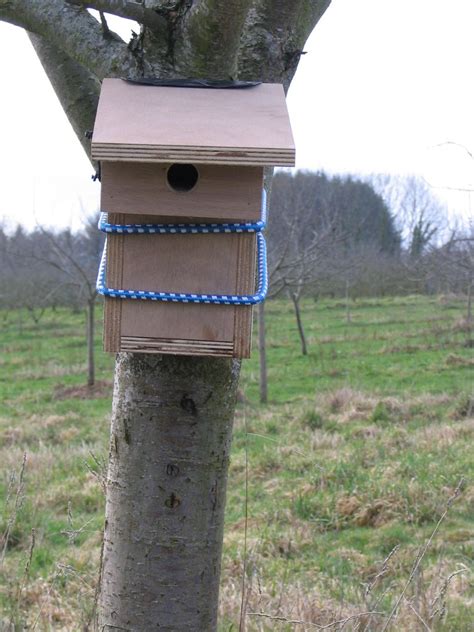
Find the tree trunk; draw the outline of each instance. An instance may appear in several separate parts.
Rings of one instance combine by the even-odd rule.
[[[87,311],[87,358],[88,374],[87,385],[91,388],[95,382],[95,368],[94,345],[94,325],[95,303],[95,297],[88,300]]]
[[[147,632],[157,629],[179,632],[211,632],[215,630],[226,477],[234,406],[240,363],[221,359],[120,354],[117,359],[99,610],[100,632],[123,630]],[[143,76],[257,79],[289,85],[309,34],[329,5],[331,0],[227,0],[199,0],[124,2],[106,2],[21,0],[0,2],[0,19],[34,32],[33,44],[63,106],[86,150],[89,146],[84,137],[94,117],[99,83],[104,77],[139,77]],[[142,30],[128,45],[100,24],[85,9],[89,6],[134,19],[141,15]]]
[[[307,347],[306,339],[303,325],[300,312],[299,301],[299,296],[296,295],[296,293],[291,293],[291,298],[294,306],[297,323],[300,340],[301,344],[302,354],[306,356],[308,354]]]
[[[117,357],[113,405],[99,612],[99,632],[111,632],[117,630],[187,632],[213,632],[217,625],[217,610],[227,473],[231,443],[233,415],[240,367],[239,361],[213,358],[199,358],[120,353]]]
[[[349,324],[351,323],[351,315],[349,303],[350,301],[349,286],[349,282],[350,281],[346,280],[345,289],[345,299],[346,319],[346,323]]]
[[[468,286],[467,301],[467,306],[466,319],[467,323],[471,323],[472,321],[472,288],[473,284],[471,281]]]
[[[266,351],[265,313],[264,303],[260,303],[258,306],[258,341],[259,363],[259,373],[260,403],[267,404],[268,400],[268,381],[267,374]]]

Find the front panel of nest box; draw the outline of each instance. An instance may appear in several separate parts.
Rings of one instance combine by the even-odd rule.
[[[238,167],[197,165],[198,180],[188,191],[184,188],[194,175],[178,169],[173,175],[171,165],[124,163],[103,165],[102,208],[109,211],[109,223],[207,222],[252,221],[260,220],[263,171],[261,167]],[[108,235],[107,285],[112,288],[170,292],[229,294],[236,295],[253,293],[255,289],[256,255],[256,236],[252,233],[212,234]],[[176,303],[106,298],[104,344],[106,351],[125,351],[233,357],[249,357],[252,326],[252,306]]]
[[[181,218],[191,217],[203,219],[248,221],[259,219],[263,181],[263,167],[209,165],[204,164],[105,162],[102,167],[101,207],[103,211],[131,214],[150,214],[164,217]]]

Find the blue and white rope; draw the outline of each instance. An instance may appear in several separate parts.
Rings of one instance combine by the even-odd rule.
[[[112,224],[108,223],[108,213],[101,212],[98,229],[105,233],[126,234],[201,234],[224,233],[257,233],[263,231],[266,227],[266,193],[263,189],[262,200],[261,218],[258,222],[235,223],[186,224],[182,223],[178,224],[155,224],[151,223],[143,224]]]
[[[265,299],[268,289],[268,277],[266,243],[262,232],[266,225],[266,194],[263,190],[262,199],[262,219],[254,223],[193,224],[110,224],[106,213],[100,213],[99,228],[102,232],[121,234],[201,234],[224,233],[257,233],[257,258],[258,278],[256,294],[249,295],[199,294],[193,293],[159,292],[154,291],[115,289],[106,286],[107,246],[105,243],[100,265],[96,287],[99,294],[111,297],[127,299],[190,303],[234,305],[253,305],[261,302]]]

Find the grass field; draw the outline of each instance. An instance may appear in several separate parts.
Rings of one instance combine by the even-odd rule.
[[[349,322],[345,305],[337,301],[304,301],[302,313],[309,341],[309,356],[300,355],[295,319],[289,302],[274,301],[267,304],[269,405],[258,404],[258,357],[244,363],[241,382],[242,399],[236,415],[227,509],[221,597],[221,632],[239,630],[241,587],[245,583],[246,630],[383,630],[400,595],[405,595],[389,630],[474,631],[474,488],[472,484],[474,469],[474,332],[463,319],[463,303],[454,297],[405,297],[396,299],[359,300],[351,305]],[[91,393],[86,390],[84,315],[62,310],[46,312],[37,325],[18,312],[0,315],[0,630],[91,630],[104,505],[102,486],[107,453],[113,359],[102,353],[97,339],[97,385]],[[247,521],[246,554],[243,540]]]

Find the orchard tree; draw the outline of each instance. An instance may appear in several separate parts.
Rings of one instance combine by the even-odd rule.
[[[421,177],[413,176],[395,176],[383,174],[370,177],[370,182],[383,198],[395,217],[397,225],[403,244],[410,259],[415,261],[420,259],[425,252],[445,233],[447,226],[446,208],[427,183]]]
[[[103,246],[103,235],[97,229],[97,220],[90,218],[85,222],[83,230],[74,233],[69,229],[55,231],[38,226],[29,234],[19,225],[12,235],[0,234],[0,264],[2,271],[2,278],[0,284],[0,306],[10,308],[25,308],[36,325],[48,307],[71,306],[76,309],[86,307],[87,375],[87,386],[93,386],[95,382],[94,330],[95,306],[97,297],[96,284],[97,271]]]
[[[115,630],[211,631],[216,629],[217,605],[227,470],[240,362],[236,360],[119,353],[116,363],[99,608],[99,629],[103,632]],[[82,145],[89,155],[90,143],[87,132],[93,128],[101,81],[106,77],[217,78],[282,82],[287,90],[310,32],[330,4],[330,0],[145,0],[138,2],[130,0],[0,0],[0,19],[27,30],[35,50]],[[137,21],[141,28],[128,44],[110,30],[106,13]],[[97,20],[87,9],[98,9],[101,20]]]
[[[345,280],[346,306],[348,302],[349,291],[360,272],[365,252],[396,254],[400,248],[400,240],[391,215],[381,196],[376,193],[370,184],[352,177],[328,176],[322,172],[316,173],[300,171],[293,174],[278,171],[272,182],[271,221],[268,233],[270,284],[272,294],[287,293],[293,304],[303,356],[308,354],[308,348],[300,308],[300,300],[305,293],[318,291],[322,284],[331,285],[336,292],[341,279]]]

